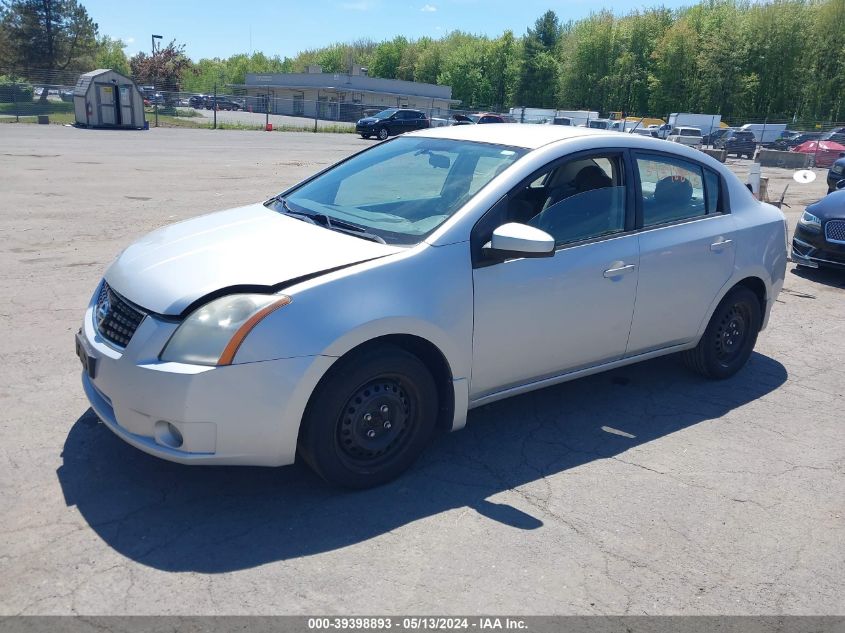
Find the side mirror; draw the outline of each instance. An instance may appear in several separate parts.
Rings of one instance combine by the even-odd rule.
[[[526,258],[533,257],[550,257],[554,255],[555,241],[553,237],[544,231],[528,225],[519,223],[506,223],[495,229],[491,241],[483,248],[492,255],[500,257]]]

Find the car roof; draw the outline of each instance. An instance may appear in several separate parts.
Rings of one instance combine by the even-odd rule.
[[[572,138],[587,136],[620,136],[619,132],[569,126],[536,125],[530,124],[504,123],[494,126],[454,126],[433,128],[411,133],[417,136],[471,141],[498,144],[529,149],[535,149],[554,142]]]

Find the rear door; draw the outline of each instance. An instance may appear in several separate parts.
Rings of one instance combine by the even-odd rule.
[[[634,152],[633,161],[637,178],[637,192],[640,260],[637,295],[627,354],[633,355],[690,341],[696,336],[713,300],[732,275],[735,257],[734,220],[729,212],[723,191],[724,187],[718,174],[695,162],[660,153]]]
[[[115,103],[116,99],[114,86],[110,84],[97,83],[96,86],[98,107],[100,112],[100,125],[116,125],[116,112]]]

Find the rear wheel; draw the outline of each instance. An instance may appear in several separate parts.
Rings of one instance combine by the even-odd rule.
[[[740,286],[730,291],[718,305],[701,339],[696,347],[683,353],[684,362],[689,368],[706,377],[713,379],[723,379],[731,377],[743,367],[752,353],[761,325],[761,309],[757,296],[747,288]]]
[[[353,488],[367,488],[388,482],[406,470],[420,454],[428,441],[434,428],[438,406],[437,390],[431,374],[418,358],[402,349],[391,345],[381,345],[350,354],[338,361],[314,392],[305,414],[298,447],[301,456],[319,475],[332,484]]]

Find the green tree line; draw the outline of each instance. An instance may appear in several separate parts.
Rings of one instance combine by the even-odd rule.
[[[247,72],[302,72],[311,64],[320,64],[325,72],[347,72],[352,65],[365,66],[371,76],[449,85],[467,108],[503,109],[518,106],[615,111],[663,116],[672,111],[719,113],[726,119],[792,119],[840,121],[845,117],[845,0],[776,0],[767,4],[742,0],[707,0],[677,11],[658,7],[617,16],[604,10],[577,21],[561,22],[553,10],[548,11],[521,37],[509,30],[495,38],[455,31],[439,39],[424,37],[413,41],[401,36],[382,42],[360,41],[304,51],[292,58],[238,55],[225,59],[201,59],[183,81],[186,90],[208,90],[214,85],[243,83]]]
[[[515,106],[622,111],[634,114],[663,116],[672,111],[719,113],[725,119],[791,119],[837,121],[845,119],[845,0],[776,0],[761,3],[748,0],[707,0],[683,9],[650,8],[619,15],[604,10],[579,20],[563,22],[550,9],[520,36],[508,30],[496,38],[455,31],[438,39],[397,37],[381,42],[361,40],[303,51],[292,58],[256,53],[190,62],[181,47],[171,42],[172,61],[156,69],[158,83],[167,88],[202,93],[244,82],[247,73],[303,72],[311,64],[319,64],[325,72],[347,72],[353,64],[367,68],[370,76],[449,85],[466,108],[504,109]],[[0,68],[52,68],[87,70],[100,66],[137,74],[156,65],[141,53],[127,60],[122,42],[100,35],[82,6],[74,0],[0,0]],[[45,33],[46,13],[53,16],[54,27]]]

